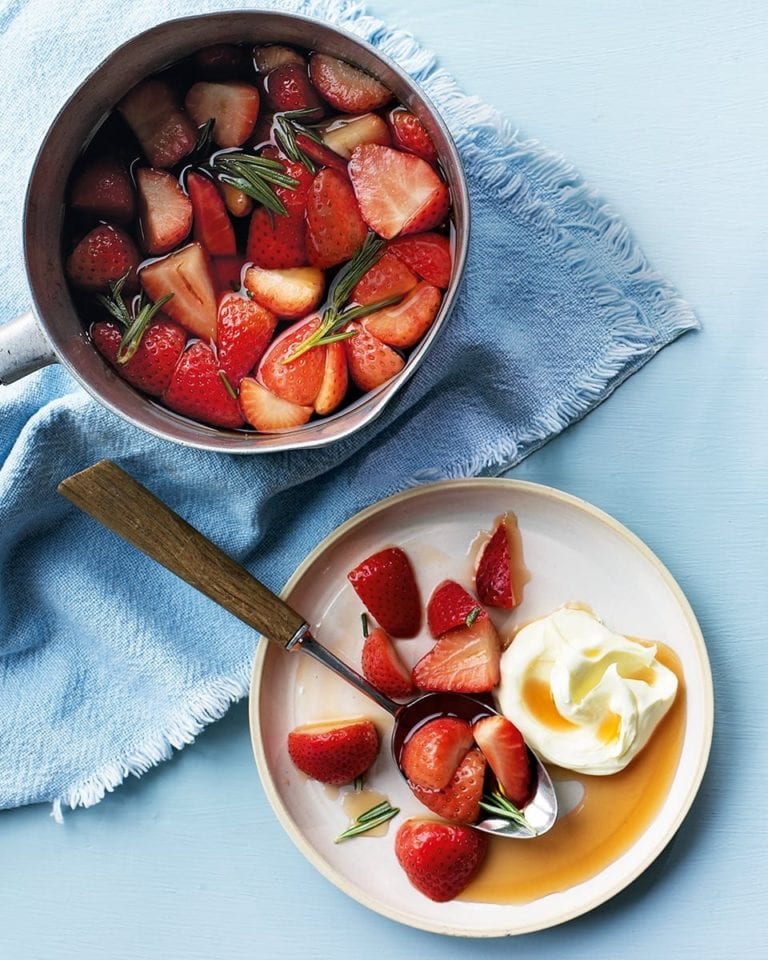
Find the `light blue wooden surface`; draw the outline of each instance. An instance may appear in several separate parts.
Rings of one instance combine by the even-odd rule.
[[[768,785],[768,669],[766,545],[768,541],[768,441],[765,428],[768,379],[768,202],[766,198],[768,17],[761,2],[638,3],[499,0],[372,0],[371,9],[436,49],[466,90],[482,95],[577,165],[626,216],[654,263],[674,280],[699,311],[704,332],[685,336],[624,385],[608,403],[517,468],[513,476],[552,484],[590,500],[628,525],[660,555],[688,593],[707,639],[716,685],[716,732],[711,762],[699,797],[672,846],[644,876],[601,909],[562,927],[512,941],[452,941],[397,926],[348,900],[301,859],[270,813],[251,759],[244,704],[172,761],[121,788],[96,808],[68,815],[58,828],[42,806],[0,815],[0,956],[1,960],[285,958],[360,956],[446,958],[533,956],[539,958],[765,958],[768,954],[768,844],[763,807]]]

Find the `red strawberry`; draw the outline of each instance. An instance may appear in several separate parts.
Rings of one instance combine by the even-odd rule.
[[[198,134],[194,124],[181,109],[170,87],[161,81],[150,79],[137,84],[118,104],[117,108],[137,137],[148,160],[152,167],[167,168],[174,166],[195,148]]]
[[[292,48],[276,44],[262,46],[254,46],[252,53],[254,63],[258,72],[263,73],[268,73],[277,67],[287,63],[293,63],[303,66],[306,70],[306,63],[304,59],[297,51]]]
[[[124,332],[113,322],[97,322],[91,327],[90,336],[96,348],[114,367],[124,380],[151,396],[161,396],[167,387],[186,342],[186,332],[176,324],[159,314],[146,330],[135,353],[126,364],[117,363],[117,355]]]
[[[211,347],[201,341],[196,341],[181,356],[169,385],[162,397],[164,403],[175,412],[215,426],[234,428],[242,426],[243,418],[237,400],[230,395],[218,373],[217,362]]]
[[[471,627],[462,626],[443,634],[432,649],[414,666],[413,679],[416,686],[423,691],[448,691],[464,693],[490,692],[498,683],[500,678],[499,666],[501,649],[498,635],[490,619],[484,618],[474,622]]]
[[[323,98],[337,109],[345,113],[365,113],[377,109],[392,100],[392,94],[389,89],[369,74],[345,61],[320,53],[311,53],[309,64],[310,75],[312,82]]]
[[[456,897],[466,888],[481,866],[487,852],[487,835],[465,825],[442,823],[434,820],[410,819],[399,828],[395,841],[395,851],[398,861],[414,887],[433,901],[446,902]]]
[[[206,47],[196,52],[194,58],[195,72],[199,75],[212,80],[223,80],[245,75],[250,67],[248,54],[243,47],[229,44],[219,44]]]
[[[421,278],[445,290],[450,285],[452,262],[449,239],[442,234],[428,232],[394,239],[387,246],[388,253],[399,259]]]
[[[131,272],[126,284],[127,290],[136,289],[136,273],[139,263],[139,253],[131,237],[120,228],[108,225],[100,225],[89,232],[77,245],[67,260],[66,267],[67,276],[74,285],[81,289],[91,292],[106,291],[110,282],[120,279],[127,271]]]
[[[516,519],[513,514],[508,514],[501,520],[479,558],[476,575],[476,588],[481,602],[487,605],[507,609],[511,609],[518,605],[522,598],[522,585],[519,573],[524,571],[522,564],[521,547]]]
[[[409,782],[411,790],[420,802],[433,812],[448,820],[469,824],[474,823],[480,818],[480,802],[483,792],[486,761],[480,750],[472,749],[466,755],[459,765],[450,781],[444,788],[437,790],[426,789]]]
[[[354,330],[356,335],[343,341],[348,363],[350,376],[355,385],[364,392],[374,389],[390,379],[403,369],[405,362],[402,356],[369,333],[359,323],[351,322],[345,327],[345,331]]]
[[[366,223],[380,235],[388,239],[400,235],[431,230],[445,219],[450,205],[450,195],[446,184],[429,164],[418,156],[376,144],[365,144],[356,148],[349,163],[349,173],[360,210]]]
[[[294,428],[302,425],[310,419],[313,411],[311,406],[298,405],[282,399],[273,394],[255,379],[246,377],[241,381],[239,399],[243,414],[250,425],[262,432],[274,432]]]
[[[276,317],[267,309],[245,296],[233,292],[224,294],[219,303],[217,326],[217,337],[219,365],[233,387],[238,387],[243,377],[250,372],[261,359],[270,342],[277,323]]]
[[[362,671],[365,678],[382,693],[391,698],[405,698],[414,692],[410,674],[400,658],[388,634],[382,628],[376,627],[365,639],[362,652]]]
[[[309,777],[324,783],[338,785],[349,783],[367,771],[375,760],[379,749],[379,737],[373,722],[368,719],[349,720],[306,724],[296,728],[288,734],[288,752],[294,765]]]
[[[364,243],[367,235],[367,228],[361,216],[349,181],[337,171],[327,168],[318,173],[309,192],[306,209],[307,239],[307,250],[309,261],[313,266],[323,269],[335,266],[352,258]]]
[[[364,143],[375,143],[389,145],[391,140],[388,126],[378,114],[368,113],[361,116],[353,117],[343,116],[335,118],[324,125],[322,136],[325,145],[345,160],[349,160],[355,148]]]
[[[325,276],[322,270],[312,267],[297,267],[278,270],[267,270],[257,266],[250,266],[245,273],[244,284],[251,297],[282,318],[295,319],[307,316],[322,300],[325,288]]]
[[[193,210],[189,197],[184,194],[176,178],[166,171],[146,168],[139,168],[136,173],[141,234],[144,247],[148,253],[155,255],[167,253],[187,238],[192,226]]]
[[[198,173],[190,172],[187,177],[187,188],[194,215],[194,236],[208,251],[213,256],[230,256],[236,254],[236,244],[234,230],[221,195],[213,181]]]
[[[197,126],[201,126],[209,119],[215,120],[212,134],[214,142],[223,148],[240,146],[246,141],[253,131],[258,116],[260,99],[258,90],[250,84],[239,82],[216,83],[201,81],[190,87],[185,99],[185,108]]]
[[[129,223],[135,215],[135,204],[134,193],[130,178],[124,165],[114,157],[102,157],[90,161],[83,168],[74,181],[70,194],[69,204],[72,210],[96,219],[101,219],[119,223]]]
[[[400,348],[406,348],[414,345],[421,339],[432,324],[436,316],[442,300],[442,295],[439,289],[421,280],[399,303],[381,309],[370,314],[362,320],[362,326],[371,334],[389,346]]]
[[[412,637],[418,633],[421,623],[421,604],[418,590],[411,565],[405,553],[400,548],[392,547],[378,552],[363,561],[348,573],[347,577],[358,596],[371,614],[390,635],[403,638]]]
[[[341,342],[335,342],[327,345],[324,375],[320,389],[314,401],[314,408],[317,415],[325,416],[336,410],[342,403],[346,394],[348,386],[348,368],[345,351]]]
[[[488,615],[474,598],[462,587],[457,582],[450,580],[444,580],[434,591],[429,601],[427,609],[427,618],[430,631],[433,637],[437,638],[450,630],[463,625],[470,625],[477,620],[486,619]]]
[[[300,162],[289,161],[276,151],[272,159],[278,159],[283,163],[285,175],[298,181],[298,186],[291,188],[279,186],[275,188],[275,194],[283,203],[289,214],[299,214],[303,215],[307,205],[307,199],[314,181],[314,175]],[[272,151],[267,148],[262,152],[262,156],[272,156]]]
[[[351,299],[358,304],[367,305],[392,297],[402,296],[414,288],[418,281],[414,273],[399,259],[386,252],[364,275],[352,290]]]
[[[205,340],[214,340],[216,336],[217,310],[217,297],[209,259],[199,243],[193,242],[177,251],[142,268],[139,280],[150,298],[155,302],[170,292],[173,296],[164,307],[164,311],[174,320],[195,335]]]
[[[312,114],[302,119],[310,121],[321,118],[324,112],[323,105],[310,81],[305,63],[283,62],[267,73],[264,80],[265,98],[268,106],[274,112],[286,112],[298,110],[314,110]]]
[[[473,725],[474,738],[482,751],[491,767],[503,794],[519,808],[523,808],[531,798],[532,786],[532,770],[528,751],[521,733],[505,716],[488,716]]]
[[[410,151],[431,164],[436,163],[438,158],[437,152],[431,139],[421,120],[405,108],[399,107],[390,112],[388,118],[394,146],[400,149]]]
[[[263,207],[256,207],[251,218],[247,244],[247,259],[262,267],[269,269],[282,269],[304,266],[308,263],[306,249],[304,216],[303,212],[286,216],[275,215]]]
[[[282,362],[318,327],[320,319],[317,315],[308,320],[302,320],[287,329],[273,343],[259,366],[258,377],[270,391],[283,399],[299,405],[312,406],[320,391],[324,380],[327,348],[323,346],[313,347],[296,359],[286,363]]]
[[[242,256],[235,256],[213,257],[211,261],[216,290],[222,292],[239,291],[242,286],[241,274],[244,263]]]
[[[347,177],[347,160],[328,147],[317,142],[305,134],[300,133],[296,135],[296,146],[319,166],[332,168]]]
[[[412,783],[419,787],[438,790],[446,787],[453,777],[458,767],[473,744],[472,729],[467,721],[454,717],[438,717],[417,728],[405,742],[400,759],[400,764],[405,775]]]

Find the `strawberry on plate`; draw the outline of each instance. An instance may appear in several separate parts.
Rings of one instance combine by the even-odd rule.
[[[325,375],[326,345],[318,346],[308,350],[295,359],[284,362],[290,358],[294,351],[319,326],[320,318],[315,316],[306,320],[302,320],[287,329],[274,341],[261,362],[258,372],[258,378],[268,390],[285,400],[295,404],[312,407],[321,389]]]
[[[273,112],[288,112],[300,110],[312,110],[311,114],[305,115],[302,119],[309,122],[320,119],[325,112],[321,101],[309,80],[306,65],[302,62],[283,61],[267,73],[264,79],[265,98],[268,108]]]
[[[227,428],[236,428],[243,425],[243,419],[238,402],[227,389],[219,374],[215,355],[211,347],[201,341],[196,341],[181,355],[170,382],[162,397],[164,403],[176,412],[211,425]]]
[[[427,621],[432,636],[438,638],[448,631],[464,625],[471,627],[474,622],[481,619],[487,619],[488,614],[472,596],[457,581],[445,580],[436,587],[431,596],[427,608]]]
[[[187,93],[185,100],[185,108],[197,126],[203,126],[210,118],[214,120],[212,135],[214,142],[222,148],[236,147],[242,145],[252,133],[258,116],[260,100],[257,88],[247,83],[233,81],[227,82],[213,82],[201,81],[194,84]]]
[[[320,389],[314,401],[314,410],[318,415],[325,416],[336,410],[342,403],[347,393],[349,376],[345,349],[341,342],[334,342],[326,345],[326,352],[325,367]]]
[[[392,136],[393,145],[398,148],[413,153],[432,164],[436,163],[438,158],[437,152],[427,131],[420,119],[403,107],[397,107],[389,113],[388,118]]]
[[[149,254],[158,255],[168,252],[185,240],[192,228],[193,210],[191,200],[182,190],[176,177],[166,171],[140,167],[136,172],[140,225],[141,234],[144,247]]]
[[[400,759],[401,768],[408,780],[419,787],[438,790],[446,787],[453,777],[458,767],[473,744],[473,735],[469,722],[455,717],[444,716],[428,721],[414,731],[405,742]]]
[[[66,273],[72,284],[81,289],[90,292],[106,291],[110,283],[118,280],[127,273],[130,273],[126,282],[127,290],[136,289],[136,272],[140,261],[139,253],[131,237],[118,227],[104,224],[92,229],[76,246],[66,261]]]
[[[504,716],[488,716],[475,723],[472,729],[475,740],[488,762],[496,778],[501,791],[514,805],[521,809],[530,801],[532,789],[532,770],[528,750],[522,735],[515,725]]]
[[[309,420],[313,412],[313,407],[295,404],[276,396],[254,378],[246,377],[240,383],[239,401],[244,417],[250,425],[260,432],[277,432],[302,426]]]
[[[448,784],[440,790],[426,789],[413,783],[408,784],[418,800],[431,811],[448,820],[461,823],[471,824],[477,822],[480,817],[480,803],[483,793],[486,764],[485,758],[479,749],[471,749],[462,760]]]
[[[356,147],[365,143],[376,143],[388,146],[391,142],[389,129],[386,123],[377,113],[367,113],[356,117],[343,116],[334,118],[323,125],[322,138],[327,147],[348,161]]]
[[[354,193],[347,178],[334,169],[325,168],[317,174],[308,195],[306,209],[306,239],[309,262],[315,267],[326,269],[350,260],[365,242],[368,232],[359,210]]]
[[[387,633],[394,637],[403,638],[415,637],[421,627],[421,603],[418,589],[410,562],[403,550],[397,547],[391,547],[377,552],[364,560],[346,575],[349,581],[366,608]]]
[[[126,166],[115,157],[104,156],[91,160],[82,169],[75,179],[70,193],[69,202],[71,208],[79,213],[95,219],[124,224],[132,220],[135,213],[135,201],[133,188]]]
[[[429,819],[414,819],[407,820],[399,829],[395,839],[395,851],[397,859],[412,885],[429,899],[438,902],[445,902],[455,898],[465,889],[477,873],[484,860],[488,846],[487,835],[465,825],[443,823]]]
[[[169,168],[174,166],[195,148],[198,136],[195,126],[179,105],[173,92],[168,85],[159,80],[149,79],[139,83],[118,103],[117,109],[134,132],[151,166],[157,168]]]
[[[359,114],[375,110],[383,106],[393,98],[390,90],[368,73],[344,61],[322,53],[312,52],[309,62],[309,69],[312,82],[323,98],[335,108],[345,113]]]
[[[295,319],[307,316],[321,302],[325,288],[325,274],[317,267],[296,267],[277,270],[268,270],[255,265],[248,268],[245,275],[244,284],[251,297],[280,317],[287,319]]]
[[[434,321],[442,300],[442,295],[440,289],[421,280],[399,303],[385,307],[366,316],[361,323],[365,330],[387,345],[397,348],[406,348],[414,346],[425,334]]]
[[[270,342],[277,324],[277,319],[270,311],[251,299],[234,292],[224,294],[219,303],[217,322],[217,336],[219,367],[233,387],[237,388],[242,380],[261,359]]]
[[[417,276],[406,265],[403,261],[386,251],[379,259],[364,275],[352,290],[351,301],[363,305],[373,304],[389,298],[403,296],[415,287],[418,282]]]
[[[400,353],[383,343],[356,322],[351,322],[343,329],[353,331],[355,335],[343,341],[349,368],[349,375],[355,385],[363,392],[370,391],[389,380],[403,369],[405,362]]]
[[[234,230],[221,194],[212,180],[192,170],[187,176],[186,184],[193,211],[194,223],[194,238],[203,245],[211,256],[233,256],[236,252],[236,244]]]
[[[478,619],[470,626],[460,626],[443,634],[432,649],[415,666],[413,672],[414,684],[422,691],[449,691],[461,693],[478,693],[491,691],[499,682],[501,646],[498,634],[489,618]]]
[[[364,642],[361,661],[363,675],[371,684],[388,697],[398,699],[405,698],[414,692],[410,672],[405,666],[397,652],[391,639],[381,627],[377,627],[369,633]]]
[[[450,204],[450,194],[446,184],[430,164],[416,155],[376,144],[365,144],[354,149],[348,168],[357,201],[364,220],[380,236],[390,239],[396,236],[432,230],[446,218]]]
[[[118,363],[117,356],[123,337],[123,331],[112,321],[100,321],[93,324],[90,330],[90,335],[95,347],[112,365],[126,381],[149,395],[159,397],[164,393],[170,381],[177,363],[186,343],[187,335],[181,327],[159,314],[146,330],[133,356],[124,364]]]
[[[452,259],[448,237],[440,233],[428,232],[393,239],[387,246],[388,253],[399,259],[422,279],[445,290],[450,284],[452,265]]]
[[[512,609],[518,605],[522,599],[523,584],[527,578],[527,572],[523,566],[521,542],[516,517],[510,513],[502,518],[479,558],[475,579],[478,596],[483,604],[504,609]]]
[[[379,737],[373,722],[366,718],[305,724],[293,729],[288,735],[288,751],[292,761],[297,768],[311,778],[327,784],[340,785],[352,782],[357,777],[366,772],[376,759],[379,748]]]
[[[139,278],[150,299],[156,301],[168,294],[174,294],[163,309],[171,318],[195,335],[205,340],[215,340],[217,320],[217,298],[209,259],[199,243],[193,242],[161,259],[154,261],[141,269]]]

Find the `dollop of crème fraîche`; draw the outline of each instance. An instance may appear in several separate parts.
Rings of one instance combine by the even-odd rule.
[[[501,711],[518,727],[529,744],[543,759],[573,771],[597,775],[613,774],[623,769],[640,752],[675,699],[678,683],[676,675],[656,659],[656,648],[612,632],[592,613],[584,609],[566,606],[521,628],[501,658],[501,679],[497,694]]]

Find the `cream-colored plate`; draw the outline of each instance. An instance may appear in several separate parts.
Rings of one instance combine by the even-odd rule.
[[[591,879],[525,905],[496,905],[456,901],[446,904],[434,903],[412,889],[394,857],[393,836],[398,824],[408,816],[425,814],[395,769],[388,750],[389,717],[360,694],[301,653],[289,653],[261,642],[253,671],[250,706],[251,735],[258,768],[270,802],[292,841],[323,875],[358,902],[398,922],[434,932],[464,936],[498,936],[524,933],[554,925],[590,910],[622,890],[655,859],[674,834],[694,799],[706,766],[712,734],[713,704],[711,673],[702,635],[688,602],[669,572],[642,542],[614,519],[579,499],[547,487],[504,479],[457,480],[421,487],[380,502],[348,521],[313,551],[287,584],[282,596],[306,617],[318,638],[354,666],[359,666],[361,606],[345,576],[361,559],[388,545],[401,545],[411,557],[424,602],[436,584],[447,577],[472,583],[473,543],[479,531],[488,530],[499,515],[512,509],[518,516],[527,567],[533,572],[522,605],[507,619],[495,617],[499,627],[541,616],[568,601],[588,602],[610,627],[628,634],[656,639],[670,646],[681,658],[687,690],[687,722],[680,761],[666,800],[649,827],[626,853]],[[293,727],[307,721],[364,714],[375,718],[386,743],[367,779],[369,787],[387,794],[402,811],[385,838],[361,837],[335,846],[333,839],[349,823],[337,792],[305,778],[295,770],[287,755],[286,736]],[[425,630],[417,639],[398,642],[405,660],[412,664],[432,643]]]

